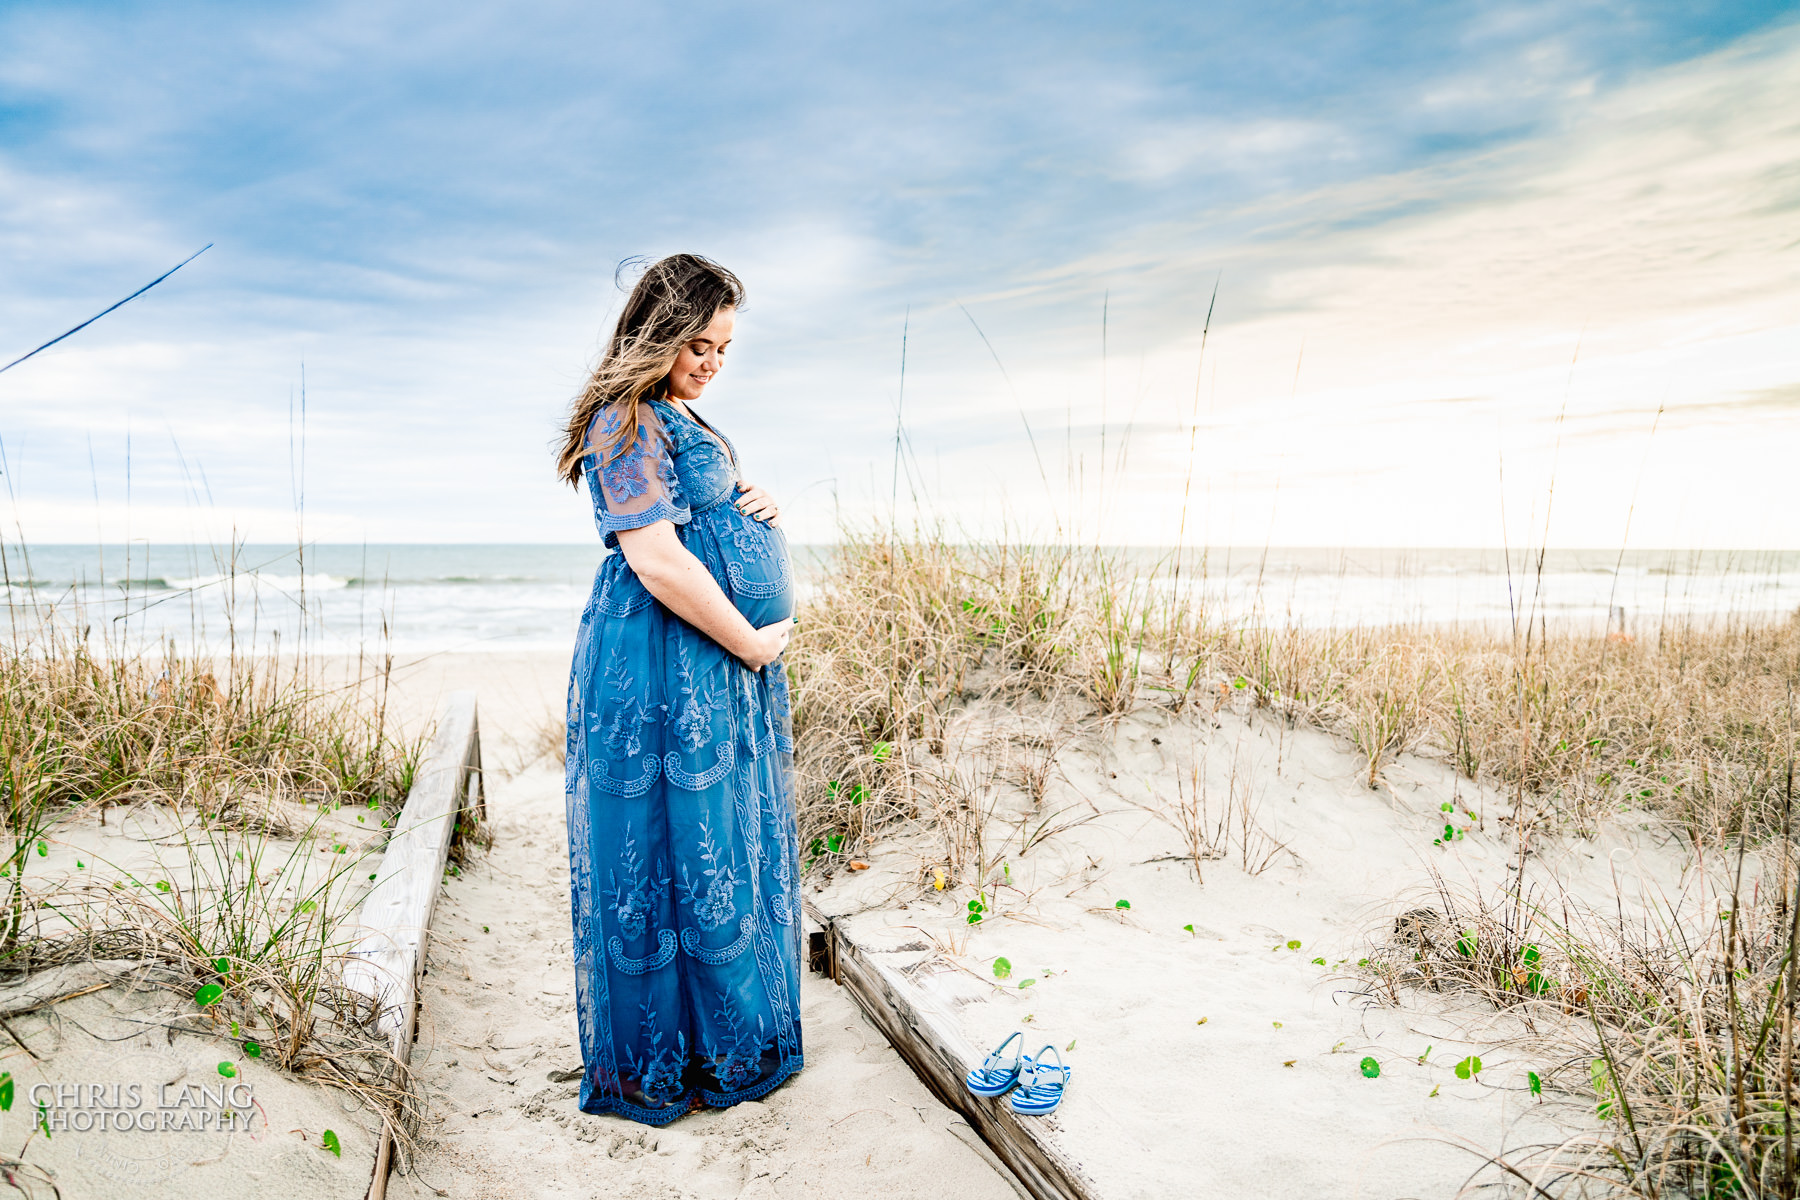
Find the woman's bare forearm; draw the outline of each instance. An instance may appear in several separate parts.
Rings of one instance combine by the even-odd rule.
[[[681,544],[670,523],[660,522],[644,529],[620,531],[616,536],[631,568],[653,597],[735,656],[744,657],[751,649],[755,630],[730,601],[705,566]]]

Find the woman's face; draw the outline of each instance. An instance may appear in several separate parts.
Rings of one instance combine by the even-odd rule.
[[[722,368],[725,350],[733,335],[735,310],[726,306],[717,312],[706,329],[682,347],[667,378],[669,395],[684,402],[700,398],[705,387]]]

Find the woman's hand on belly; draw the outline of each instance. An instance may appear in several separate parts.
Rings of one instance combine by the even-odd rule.
[[[736,486],[743,494],[736,498],[734,504],[740,511],[761,521],[765,521],[772,527],[779,527],[779,509],[772,497],[764,489],[741,480]]]
[[[746,652],[737,653],[740,660],[753,669],[759,670],[780,656],[788,644],[794,622],[791,617],[754,630],[754,645]]]

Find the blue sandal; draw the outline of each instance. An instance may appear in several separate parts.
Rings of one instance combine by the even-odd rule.
[[[990,1053],[980,1066],[971,1069],[965,1077],[965,1084],[972,1093],[986,1097],[998,1097],[1009,1091],[1019,1082],[1022,1070],[1031,1068],[1031,1060],[1018,1051],[1006,1058],[1005,1051],[1015,1041],[1022,1043],[1022,1032],[1015,1032]]]
[[[1059,1054],[1053,1045],[1046,1045],[1040,1050],[1036,1059],[1024,1058],[1025,1066],[1019,1075],[1017,1088],[1009,1098],[1009,1104],[1013,1111],[1024,1115],[1043,1115],[1052,1112],[1060,1103],[1072,1072],[1071,1068],[1063,1064]],[[1045,1060],[1052,1056],[1055,1060],[1053,1065]]]

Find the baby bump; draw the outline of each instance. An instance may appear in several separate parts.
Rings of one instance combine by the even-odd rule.
[[[719,582],[752,627],[761,627],[794,616],[794,590],[785,536],[780,531],[737,511],[728,503],[717,508],[718,542],[724,577]]]

